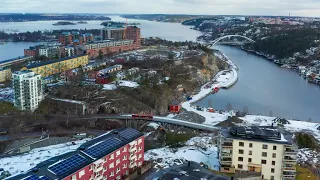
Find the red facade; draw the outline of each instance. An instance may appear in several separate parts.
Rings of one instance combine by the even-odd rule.
[[[170,112],[175,113],[176,113],[180,112],[181,108],[181,105],[173,104],[171,106],[170,104],[169,110],[170,108]]]
[[[71,34],[67,35],[61,34],[63,35],[59,35],[59,43],[63,44],[64,45],[72,44],[73,43],[73,39]]]
[[[105,56],[106,55],[112,53],[116,53],[124,51],[130,51],[135,49],[138,47],[134,44],[130,45],[116,46],[111,47],[103,48],[90,49],[86,50],[89,57],[90,58],[94,58],[98,56],[99,56],[99,51],[101,50]]]
[[[95,80],[96,84],[107,84],[111,82],[111,81],[109,77],[96,77],[96,82]]]
[[[139,28],[135,26],[128,26],[126,29],[126,39],[129,39],[134,41],[134,44],[138,47],[136,48],[140,48],[141,44],[141,32],[140,28]]]
[[[24,56],[31,56],[36,57],[37,53],[37,50],[35,49],[24,49]]]
[[[116,150],[102,158],[97,160],[91,164],[81,169],[69,176],[64,178],[64,180],[69,180],[75,178],[78,180],[82,180],[97,179],[95,180],[103,179],[114,180],[119,179],[123,179],[124,176],[129,174],[133,170],[136,168],[141,167],[144,161],[144,137],[142,136],[128,144]]]

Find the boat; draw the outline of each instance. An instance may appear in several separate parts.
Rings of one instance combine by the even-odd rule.
[[[213,93],[217,93],[220,89],[219,87],[216,87],[212,89]]]

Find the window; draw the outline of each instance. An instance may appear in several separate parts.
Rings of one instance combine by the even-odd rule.
[[[123,168],[127,168],[127,164],[125,164],[127,163],[123,164],[122,168],[123,166]]]
[[[89,171],[92,171],[93,167],[92,164],[89,168]]]
[[[249,151],[249,155],[252,155],[252,151],[250,149]]]
[[[114,168],[114,163],[110,163],[109,165],[109,169],[112,168]]]
[[[141,159],[142,158],[142,154],[139,154],[138,159]]]
[[[239,146],[244,147],[244,142],[239,142]]]
[[[272,177],[269,179],[274,180],[274,176],[270,176]]]
[[[123,157],[123,160],[127,160],[127,156],[125,154]]]
[[[120,170],[120,167],[117,167],[117,172],[116,172],[117,174]]]
[[[111,171],[110,176],[111,177],[115,176],[114,175],[114,171]]]
[[[116,162],[116,166],[117,165],[120,163],[120,159],[119,158]]]
[[[242,169],[243,167],[243,165],[242,164],[238,164],[238,169]]]
[[[264,144],[262,145],[262,149],[268,149],[268,145]]]
[[[272,156],[274,158],[276,158],[276,153],[273,153]]]
[[[277,146],[273,146],[273,150],[277,150]]]
[[[251,163],[252,162],[252,158],[248,158],[248,162]]]
[[[85,170],[83,170],[79,172],[79,178],[80,178],[85,174]]]
[[[262,152],[262,157],[267,157],[267,152]]]
[[[275,161],[272,161],[272,165],[275,165]]]
[[[274,173],[275,171],[275,169],[273,168],[271,168],[271,173]]]
[[[139,148],[139,151],[143,150],[142,149],[141,145]]]
[[[141,137],[138,141],[138,143],[139,145],[142,141]]]
[[[261,160],[261,164],[266,164],[266,160]]]
[[[238,157],[238,161],[242,161],[241,162],[243,161],[243,157]]]
[[[123,149],[123,152],[126,152],[127,150],[127,148],[125,146]]]
[[[76,175],[72,175],[72,178],[70,179],[75,180],[77,179]]]
[[[244,150],[239,150],[239,154],[244,154]]]
[[[120,154],[120,150],[119,150],[116,152],[116,156],[119,156]]]
[[[114,158],[114,154],[111,154],[110,156],[110,160],[113,160]]]
[[[253,146],[253,144],[251,143],[249,143],[249,147],[252,148]]]

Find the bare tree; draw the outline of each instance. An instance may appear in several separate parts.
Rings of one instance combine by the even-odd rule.
[[[226,106],[226,110],[229,111],[233,110],[232,105],[228,102]]]
[[[273,117],[273,113],[271,109],[269,112],[269,117]]]
[[[245,106],[243,110],[243,112],[245,115],[249,114],[249,110],[248,106]]]

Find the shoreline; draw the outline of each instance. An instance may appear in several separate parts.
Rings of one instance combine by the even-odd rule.
[[[201,123],[207,125],[215,126],[221,122],[226,121],[230,117],[234,116],[236,114],[233,110],[229,112],[221,112],[223,113],[215,112],[208,112],[208,108],[214,108],[212,107],[205,108],[204,106],[202,111],[196,109],[196,107],[194,104],[211,94],[212,88],[219,87],[223,85],[233,85],[238,81],[238,76],[236,68],[238,68],[234,62],[228,57],[223,53],[219,51],[227,60],[227,61],[230,66],[229,70],[223,70],[217,73],[214,77],[218,81],[216,84],[212,84],[210,88],[206,89],[205,87],[208,83],[201,87],[199,93],[193,96],[192,100],[183,102],[181,107],[188,111],[193,112],[205,118],[205,122]],[[299,132],[308,132],[312,134],[316,139],[320,141],[320,123],[314,122],[310,122],[298,120],[287,119],[288,124],[283,124],[284,129],[292,133]],[[239,117],[243,122],[234,125],[257,126],[270,126],[274,124],[278,124],[280,122],[274,121],[278,117],[272,117],[248,114],[243,117]],[[231,78],[220,78],[227,75],[221,75],[226,71],[232,71],[237,73]],[[228,81],[222,81],[226,79]]]

